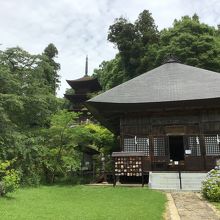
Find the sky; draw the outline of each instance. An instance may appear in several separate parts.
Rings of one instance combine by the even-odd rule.
[[[93,73],[94,68],[98,68],[102,61],[113,59],[117,51],[113,44],[107,41],[108,27],[114,23],[115,18],[122,16],[128,19],[129,21],[134,22],[142,11],[146,9],[150,11],[159,30],[166,28],[171,27],[174,19],[179,19],[185,15],[189,15],[198,14],[202,22],[215,26],[220,23],[220,0],[52,0],[0,0],[0,50],[10,47],[19,46],[33,54],[37,54],[42,53],[45,47],[50,43],[54,43],[59,52],[57,60],[61,65],[60,75],[61,83],[60,88],[57,92],[57,96],[62,97],[69,85],[66,83],[66,79],[76,79],[84,76],[85,66],[85,58],[87,54],[89,58],[89,75]]]

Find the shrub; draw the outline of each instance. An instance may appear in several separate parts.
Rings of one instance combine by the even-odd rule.
[[[29,170],[28,174],[26,174],[22,172],[20,172],[21,174],[21,179],[20,184],[23,186],[36,186],[40,185],[42,178],[42,177],[37,171],[33,172],[35,171],[30,169]]]
[[[19,172],[11,168],[11,163],[12,165],[13,161],[3,161],[5,162],[0,161],[0,196],[6,195],[8,192],[12,192],[18,188],[19,186],[20,177]]]
[[[217,167],[209,172],[208,173],[206,178],[203,182],[202,185],[202,193],[204,197],[211,201],[218,202],[220,202],[220,171],[219,167]]]

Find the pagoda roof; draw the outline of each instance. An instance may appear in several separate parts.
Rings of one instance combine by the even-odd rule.
[[[175,62],[168,62],[152,70],[130,80],[103,93],[89,100],[88,99],[88,103],[120,103],[120,104],[127,103],[154,103],[171,102],[191,100],[198,100],[205,99],[220,98],[220,74],[216,72],[211,71],[195,67],[190,66]]]
[[[95,91],[99,91],[101,90],[101,86],[98,81],[97,78],[94,78],[90,76],[86,75],[82,77],[74,80],[66,80],[69,85],[74,89],[79,89],[83,87],[89,88],[90,89],[95,92]]]
[[[64,94],[65,98],[66,98],[70,101],[74,103],[78,103],[85,102],[87,99],[88,101],[88,97],[87,94],[74,94],[70,95],[68,94]]]

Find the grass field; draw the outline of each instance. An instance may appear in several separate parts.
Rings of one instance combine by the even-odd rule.
[[[162,219],[162,217],[165,207],[166,198],[164,194],[144,188],[106,187],[82,186],[42,186],[37,188],[27,188],[21,189],[16,192],[11,194],[6,198],[0,198],[0,219],[5,220],[46,220],[79,220],[140,220],[157,220]]]
[[[216,208],[220,213],[220,202],[211,202]]]

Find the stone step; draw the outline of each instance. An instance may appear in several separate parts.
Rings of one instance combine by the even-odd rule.
[[[160,189],[179,190],[180,188],[180,184],[179,173],[177,172],[150,172],[149,175],[149,187],[153,189]],[[204,180],[207,174],[207,173],[187,172],[181,172],[182,185],[182,189],[185,190],[201,190],[202,181]]]
[[[187,190],[201,190],[202,182],[206,177],[207,173],[195,173],[197,174],[191,173],[184,173],[181,175],[182,179],[182,189]]]

